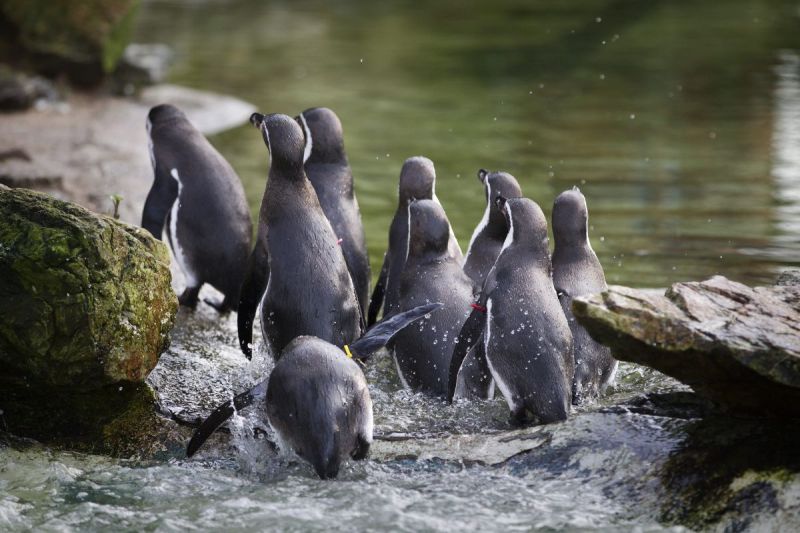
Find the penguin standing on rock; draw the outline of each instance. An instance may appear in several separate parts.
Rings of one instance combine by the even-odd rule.
[[[336,235],[321,207],[316,194],[303,169],[305,142],[300,124],[290,117],[278,114],[264,115],[255,113],[250,120],[261,132],[270,155],[269,174],[260,210],[257,241],[250,258],[246,277],[242,287],[238,318],[239,341],[242,350],[249,359],[252,353],[252,326],[257,307],[262,304],[261,324],[265,339],[277,357],[296,336],[311,335],[341,347],[360,337],[363,331],[363,320],[351,277]]]
[[[417,156],[406,159],[401,170],[398,191],[398,206],[390,226],[387,252],[385,254],[382,268],[371,298],[367,318],[367,325],[374,324],[382,306],[383,316],[387,317],[397,310],[400,274],[403,269],[408,251],[408,205],[413,200],[430,199],[441,205],[435,193],[435,184],[436,176],[433,162],[426,157]],[[448,249],[460,264],[463,259],[462,251],[450,226],[449,233]]]
[[[357,460],[366,458],[373,439],[373,418],[372,403],[365,377],[356,361],[363,361],[384,345],[399,331],[419,318],[436,312],[441,304],[432,303],[396,315],[376,325],[365,335],[351,344],[341,347],[312,336],[298,336],[285,348],[269,378],[217,407],[195,432],[187,448],[187,456],[191,457],[217,428],[236,412],[254,404],[265,410],[270,424],[279,435],[300,457],[311,463],[320,478],[328,479],[337,477],[343,459],[351,458]]]
[[[534,201],[525,198],[507,199],[500,197],[497,204],[509,223],[508,236],[495,264],[486,279],[480,299],[462,328],[451,363],[449,399],[454,395],[458,370],[470,347],[477,342],[483,343],[487,362],[493,378],[510,407],[512,423],[548,423],[566,419],[570,410],[572,377],[574,372],[573,341],[571,332],[552,283],[550,256],[545,215]]]
[[[242,185],[234,170],[179,109],[171,105],[159,105],[151,109],[148,116],[147,127],[150,140],[150,152],[155,178],[145,203],[141,225],[157,238],[161,238],[165,223],[171,249],[186,279],[186,288],[179,298],[180,304],[192,308],[196,306],[200,289],[204,283],[209,283],[224,294],[224,300],[218,304],[208,302],[222,312],[237,309],[252,236],[252,224]]]
[[[482,286],[484,279],[496,261],[508,233],[508,224],[504,215],[500,212],[496,200],[498,196],[509,198],[517,198],[522,196],[521,188],[514,176],[505,172],[490,172],[481,168],[478,172],[478,178],[485,188],[486,200],[486,208],[482,219],[475,229],[466,254],[464,264],[464,270],[472,279],[478,288]]]
[[[589,242],[588,233],[588,209],[584,195],[576,187],[560,194],[555,200],[552,213],[552,225],[555,244],[552,257],[554,285],[573,334],[574,341],[575,371],[573,382],[573,402],[577,403],[597,396],[614,380],[618,362],[612,357],[610,349],[594,341],[587,332],[574,318],[571,308],[573,298],[606,290],[607,286],[603,269]]]
[[[364,232],[360,212],[353,185],[353,176],[344,148],[342,126],[336,114],[328,108],[312,108],[301,113],[297,119],[303,127],[305,134],[305,148],[304,153],[305,171],[314,188],[323,211],[330,222],[342,248],[361,308],[362,314],[366,316],[369,294],[369,287],[371,276]]]
[[[400,284],[397,304],[400,311],[434,301],[442,302],[444,307],[434,314],[421,320],[413,327],[401,331],[393,342],[394,357],[398,372],[404,385],[413,390],[444,397],[447,392],[450,364],[454,343],[463,323],[469,314],[470,304],[473,300],[472,282],[462,270],[457,258],[448,247],[450,226],[442,206],[433,200],[414,200],[408,206],[409,242],[408,256],[400,276]]]

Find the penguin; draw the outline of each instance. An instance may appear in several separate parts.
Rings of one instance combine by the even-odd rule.
[[[366,380],[357,361],[362,362],[383,346],[398,332],[414,321],[437,311],[441,304],[431,303],[396,315],[376,325],[360,339],[343,348],[312,336],[300,336],[291,341],[286,347],[268,378],[216,408],[194,433],[187,447],[187,457],[192,457],[213,432],[234,413],[255,404],[265,410],[269,422],[280,438],[302,458],[311,464],[321,479],[335,478],[338,474],[342,461],[348,457],[357,460],[366,459],[373,439],[373,415],[372,404]]]
[[[539,206],[527,198],[506,199],[500,196],[496,202],[509,223],[509,232],[496,262],[485,281],[479,301],[462,328],[451,363],[448,399],[452,400],[456,387],[456,376],[468,350],[476,342],[483,343],[487,362],[493,378],[509,406],[512,424],[549,423],[567,419],[571,402],[571,385],[574,367],[572,334],[553,285],[546,219]]]
[[[270,155],[269,175],[261,204],[256,244],[251,254],[242,288],[238,317],[238,331],[240,346],[246,357],[251,358],[252,326],[257,307],[261,303],[261,321],[264,337],[274,354],[279,355],[292,339],[302,335],[311,335],[340,346],[348,344],[363,334],[363,320],[353,284],[337,237],[323,211],[316,194],[303,169],[305,144],[303,132],[298,122],[288,116],[279,114],[263,115],[255,112],[250,121],[259,128]]]
[[[154,181],[145,203],[142,218],[142,227],[160,240],[166,223],[168,239],[174,256],[186,279],[186,288],[179,298],[180,304],[192,308],[196,306],[200,289],[207,282],[225,295],[221,303],[207,302],[222,312],[237,309],[252,239],[252,222],[241,181],[231,166],[176,106],[163,104],[153,107],[148,114],[147,127],[151,160],[154,171]]]
[[[505,172],[490,172],[481,168],[478,172],[478,178],[484,187],[486,199],[486,207],[483,217],[475,229],[471,238],[464,262],[464,270],[480,289],[486,276],[494,264],[504,243],[508,230],[508,223],[497,206],[496,199],[498,195],[507,198],[515,198],[522,197],[522,191],[515,177]]]
[[[305,148],[304,153],[305,171],[316,193],[324,213],[330,222],[341,246],[350,273],[363,315],[366,316],[371,276],[370,267],[362,221],[353,185],[353,175],[345,153],[341,121],[332,110],[325,108],[311,108],[302,112],[297,118],[305,133]]]
[[[588,209],[584,195],[576,187],[560,194],[554,201],[552,213],[552,223],[554,242],[554,250],[552,256],[553,282],[571,329],[574,341],[575,370],[572,384],[573,404],[598,396],[614,379],[618,362],[612,357],[610,349],[596,342],[574,318],[571,308],[573,298],[608,290],[603,269],[591,246],[588,235]]]
[[[454,343],[463,323],[469,315],[473,296],[472,281],[463,271],[457,257],[449,247],[450,225],[442,206],[432,199],[413,200],[408,206],[408,247],[407,258],[400,274],[397,308],[401,312],[432,301],[442,302],[443,306],[438,312],[419,321],[417,326],[400,331],[393,342],[393,355],[398,373],[404,385],[412,390],[443,397],[447,394],[450,364]],[[487,388],[490,381],[488,368],[484,374]]]
[[[383,314],[386,318],[396,311],[400,277],[408,250],[408,204],[415,199],[431,199],[440,204],[435,192],[435,184],[436,176],[433,162],[426,157],[416,156],[405,160],[401,170],[398,191],[398,206],[390,226],[388,248],[384,256],[383,264],[370,301],[367,319],[368,326],[376,322],[379,311],[383,306]],[[448,248],[460,264],[463,260],[463,255],[452,228],[449,228]]]

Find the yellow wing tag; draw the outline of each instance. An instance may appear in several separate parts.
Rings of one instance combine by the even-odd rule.
[[[348,345],[344,345],[344,350],[348,358],[352,358],[353,357]]]

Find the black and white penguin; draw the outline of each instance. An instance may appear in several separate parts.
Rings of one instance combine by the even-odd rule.
[[[505,199],[501,197],[498,202],[509,223],[509,232],[498,259],[486,279],[481,298],[462,328],[450,368],[459,368],[472,342],[482,342],[492,377],[509,405],[513,423],[547,423],[566,419],[569,413],[574,360],[572,334],[553,286],[546,219],[538,205],[527,198]],[[448,395],[452,399],[456,386],[452,371]]]
[[[562,192],[555,200],[552,213],[554,248],[552,257],[554,285],[569,323],[574,341],[575,370],[572,386],[573,402],[577,403],[597,396],[613,381],[617,367],[617,361],[612,357],[610,349],[596,342],[574,318],[571,308],[573,298],[606,290],[607,286],[603,269],[590,243],[588,235],[588,209],[584,195],[576,188]]]
[[[521,189],[515,177],[505,172],[490,172],[481,168],[478,172],[478,179],[484,186],[486,198],[486,208],[481,220],[474,230],[464,261],[464,270],[479,288],[483,285],[483,281],[497,259],[508,232],[508,224],[505,217],[500,211],[497,205],[496,199],[499,195],[508,198],[515,198],[522,197]]]
[[[154,170],[154,182],[145,202],[141,225],[160,240],[166,222],[168,239],[175,258],[185,277],[186,288],[179,298],[180,305],[195,307],[203,283],[209,283],[224,294],[224,300],[218,304],[211,303],[222,312],[237,309],[252,237],[252,223],[243,188],[239,178],[226,160],[188,120],[182,111],[171,105],[159,105],[150,110],[147,121],[151,160]]]
[[[311,108],[300,114],[297,119],[303,127],[305,134],[305,148],[304,153],[305,171],[315,190],[323,211],[330,222],[341,246],[350,272],[363,315],[366,315],[369,298],[369,286],[371,278],[370,266],[360,212],[354,189],[352,172],[345,153],[342,126],[340,120],[334,112],[326,108]]]
[[[413,200],[430,199],[440,204],[435,192],[435,184],[436,176],[433,162],[426,157],[417,156],[406,159],[401,170],[398,191],[398,206],[390,226],[387,252],[385,254],[382,268],[371,298],[366,324],[371,325],[376,321],[379,311],[383,306],[383,316],[387,317],[397,310],[399,283],[399,277],[405,263],[408,247],[408,205]],[[449,228],[448,248],[460,264],[463,260],[463,255],[453,231]]]
[[[436,312],[440,304],[432,303],[394,316],[376,325],[362,338],[343,348],[311,336],[298,337],[288,344],[268,379],[216,408],[195,432],[187,448],[187,456],[191,457],[217,428],[236,412],[254,404],[265,410],[270,424],[283,442],[293,449],[300,457],[310,462],[321,479],[336,478],[343,460],[349,458],[360,460],[366,457],[373,439],[373,418],[372,403],[364,374],[354,359],[363,361],[385,344],[399,331],[415,320]]]
[[[393,342],[394,358],[400,379],[407,388],[433,395],[443,396],[447,394],[450,364],[454,344],[463,323],[471,312],[470,305],[474,299],[471,279],[463,272],[456,255],[449,249],[450,225],[441,205],[433,200],[413,200],[408,207],[409,242],[407,258],[399,276],[398,310],[402,311],[434,301],[443,303],[442,309],[399,333]],[[490,381],[488,368],[485,372],[487,387]]]
[[[363,333],[363,320],[349,271],[336,235],[322,208],[303,167],[305,143],[302,128],[293,118],[279,114],[263,115],[256,113],[250,119],[260,130],[270,153],[269,175],[260,210],[257,240],[249,261],[246,278],[242,287],[238,318],[239,341],[244,354],[251,357],[252,325],[257,306],[262,303],[262,331],[274,354],[280,354],[288,343],[298,336],[311,335],[340,346],[349,344]]]

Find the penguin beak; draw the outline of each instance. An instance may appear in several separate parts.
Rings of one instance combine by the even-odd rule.
[[[260,113],[254,112],[250,117],[250,121],[255,127],[260,129],[264,119],[264,115]]]
[[[488,171],[485,169],[479,169],[477,175],[478,178],[481,183],[485,184],[487,176],[488,176]]]
[[[505,209],[507,200],[504,196],[500,195],[497,195],[495,202],[498,208],[501,213],[506,214],[506,210]]]

